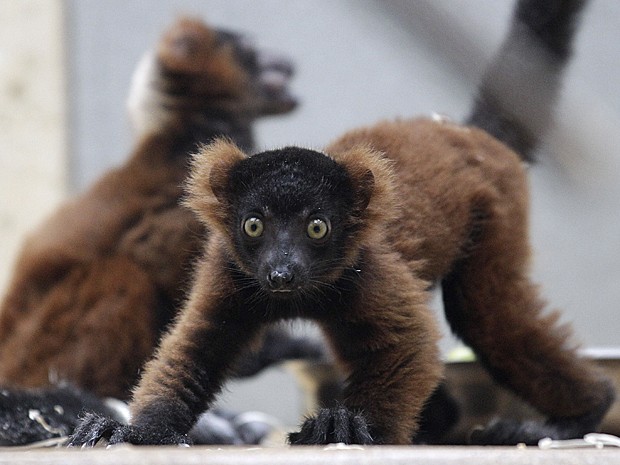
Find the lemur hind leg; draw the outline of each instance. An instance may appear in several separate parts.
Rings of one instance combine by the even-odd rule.
[[[528,277],[527,199],[521,197],[486,204],[492,208],[481,209],[484,213],[477,216],[471,246],[442,283],[445,312],[452,329],[464,342],[472,347],[481,362],[489,371],[497,382],[510,388],[549,419],[545,423],[497,421],[473,437],[471,441],[480,444],[515,444],[521,442],[535,445],[543,436],[561,439],[578,437],[595,430],[615,397],[611,382],[599,371],[577,355],[569,339],[570,333],[568,326],[558,324],[558,314],[546,312],[537,288]]]

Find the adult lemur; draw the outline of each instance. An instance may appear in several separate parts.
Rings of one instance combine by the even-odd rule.
[[[521,158],[500,141],[510,142],[526,157],[532,144],[525,124],[492,88],[505,71],[530,74],[511,59],[524,59],[524,44],[543,55],[554,83],[568,57],[576,18],[584,1],[519,0],[512,30],[507,43],[511,67],[493,66],[489,78],[484,81],[471,122],[502,139],[498,140],[479,128],[423,119],[391,121],[351,131],[320,151],[291,147],[248,156],[230,141],[220,140],[203,148],[194,160],[187,202],[210,231],[187,303],[145,370],[131,402],[132,424],[122,425],[95,415],[87,416],[74,434],[71,444],[92,444],[103,436],[112,443],[159,444],[188,442],[186,434],[200,412],[211,404],[242,350],[267,323],[300,316],[316,321],[324,331],[348,380],[342,406],[324,409],[305,421],[299,432],[290,435],[291,444],[322,444],[332,442],[375,444],[408,444],[417,427],[419,413],[442,376],[437,346],[438,332],[428,306],[430,286],[441,281],[446,315],[454,332],[470,345],[495,378],[549,417],[545,424],[496,423],[478,438],[482,443],[534,442],[544,436],[562,438],[578,436],[595,429],[615,396],[610,381],[571,349],[566,328],[557,325],[557,314],[545,314],[536,286],[528,279],[528,202],[526,172]],[[555,86],[533,97],[552,104]]]

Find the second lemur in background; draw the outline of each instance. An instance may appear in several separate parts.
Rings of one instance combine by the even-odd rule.
[[[200,21],[184,17],[167,30],[154,51],[145,56],[135,74],[128,104],[137,141],[129,160],[104,175],[92,187],[67,202],[27,238],[18,257],[9,287],[0,305],[0,385],[23,388],[48,386],[53,380],[68,382],[98,395],[127,399],[145,360],[151,356],[161,333],[173,318],[186,295],[192,264],[200,252],[204,228],[190,210],[180,205],[183,182],[188,173],[190,154],[201,144],[224,136],[250,151],[253,147],[253,121],[262,116],[289,112],[297,104],[286,88],[293,69],[287,60],[257,51],[239,34],[212,29]]]
[[[266,325],[280,320],[301,317],[315,321],[321,327],[347,380],[342,405],[320,410],[289,437],[292,444],[358,443],[367,444],[409,444],[417,431],[420,412],[442,377],[442,364],[438,355],[436,322],[428,307],[431,284],[441,281],[446,316],[455,334],[471,346],[495,380],[520,396],[547,417],[546,423],[496,423],[477,437],[486,443],[534,443],[542,437],[571,438],[595,430],[615,397],[610,379],[571,349],[567,327],[558,324],[558,314],[546,313],[536,285],[528,277],[529,258],[527,177],[523,159],[532,146],[519,139],[530,134],[512,123],[522,116],[507,112],[488,82],[484,80],[474,115],[484,114],[484,124],[471,120],[501,138],[502,133],[518,135],[513,143],[522,156],[480,128],[424,119],[390,121],[348,132],[321,151],[292,146],[249,156],[229,141],[221,140],[202,149],[195,158],[186,202],[210,230],[187,303],[145,370],[131,402],[132,420],[127,426],[93,414],[85,418],[72,437],[71,445],[90,445],[105,437],[110,443],[163,444],[188,442],[187,433],[201,411],[211,405],[242,351]],[[549,69],[557,75],[566,61],[572,40],[575,21],[585,2],[522,0],[517,3],[513,29],[527,35],[530,44],[560,64]]]

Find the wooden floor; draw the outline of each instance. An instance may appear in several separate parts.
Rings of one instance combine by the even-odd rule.
[[[123,445],[108,449],[100,448],[86,450],[50,449],[23,450],[17,449],[0,449],[0,464],[19,465],[23,464],[94,465],[125,465],[134,464],[163,465],[191,465],[195,464],[224,465],[294,465],[298,464],[309,465],[412,465],[469,465],[488,464],[515,465],[519,464],[538,465],[586,464],[601,465],[620,465],[620,448],[543,450],[536,447],[442,447],[430,446],[404,447],[380,446],[342,449],[332,446],[327,448],[305,447],[259,448],[254,449],[229,447],[220,449],[203,447],[180,448],[158,447],[135,447]]]

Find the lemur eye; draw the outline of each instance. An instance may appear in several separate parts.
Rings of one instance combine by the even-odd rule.
[[[264,228],[262,220],[256,217],[250,217],[244,221],[243,228],[246,235],[253,238],[261,237]]]
[[[327,234],[329,230],[329,227],[327,222],[321,219],[316,218],[311,220],[308,225],[307,229],[307,233],[310,238],[315,240],[319,240],[324,238]]]

